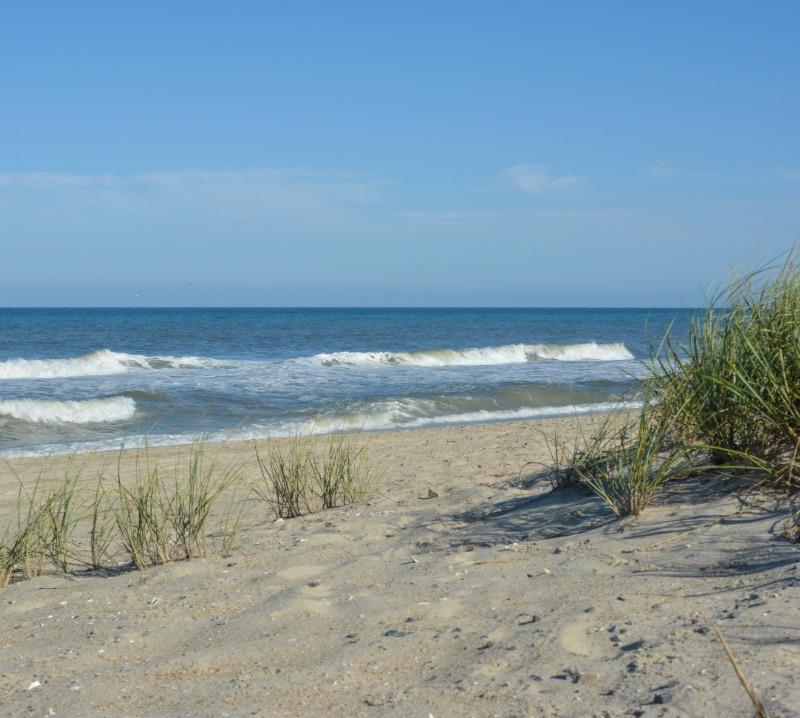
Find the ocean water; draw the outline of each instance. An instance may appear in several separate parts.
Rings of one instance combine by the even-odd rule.
[[[636,383],[644,374],[649,345],[658,342],[670,322],[680,335],[691,316],[690,310],[661,309],[0,309],[0,456],[31,455],[115,448],[142,444],[159,445],[188,443],[202,435],[210,441],[358,429],[376,430],[495,421],[598,411],[626,402],[636,402]]]

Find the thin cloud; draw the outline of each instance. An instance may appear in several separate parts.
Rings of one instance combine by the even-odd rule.
[[[167,188],[203,184],[260,184],[279,181],[312,182],[364,182],[369,179],[360,173],[307,169],[279,169],[249,168],[248,169],[155,171],[128,175],[104,173],[86,174],[51,172],[0,172],[0,187],[22,187],[36,189],[102,187],[120,187],[128,185],[147,185]]]
[[[702,170],[681,168],[677,169],[662,160],[651,165],[646,171],[652,180],[664,180],[679,176],[681,179],[688,178],[742,182],[772,182],[779,180],[790,182],[800,181],[800,170],[791,168],[778,170],[772,169],[748,169],[736,171]]]
[[[649,174],[651,178],[658,180],[669,179],[675,175],[675,169],[665,162],[660,161],[653,164],[649,169]]]
[[[400,212],[391,216],[392,219],[415,221],[449,222],[472,221],[480,213],[472,212]]]
[[[512,209],[492,209],[488,208],[459,212],[402,212],[391,215],[390,219],[410,222],[427,223],[434,225],[448,223],[462,223],[474,226],[482,226],[490,227],[515,225],[524,226],[532,226],[538,223],[551,221],[560,222],[581,222],[634,223],[649,222],[652,218],[640,211],[626,209],[597,207],[580,209],[576,208],[529,207]]]
[[[556,175],[550,172],[547,166],[539,165],[520,164],[505,170],[503,174],[504,179],[517,189],[533,196],[546,196],[571,190],[583,184],[587,178],[583,176],[569,175]]]
[[[259,168],[216,170],[201,169],[145,172],[130,174],[82,174],[51,172],[0,172],[0,201],[6,193],[23,193],[31,199],[45,194],[55,202],[58,198],[75,203],[80,202],[127,208],[146,205],[148,212],[183,210],[244,218],[295,214],[306,219],[314,216],[334,221],[339,213],[356,206],[372,205],[383,201],[384,182],[360,173],[301,168],[287,169]]]
[[[0,173],[0,187],[21,187],[35,189],[69,188],[106,187],[116,186],[122,183],[122,178],[108,174],[76,174],[52,172],[14,172],[10,173]]]

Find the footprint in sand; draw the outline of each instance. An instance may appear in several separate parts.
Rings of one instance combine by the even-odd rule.
[[[274,599],[274,604],[271,610],[271,618],[275,620],[279,619],[305,617],[315,615],[328,615],[331,610],[328,598],[329,591],[324,581],[319,578],[325,570],[323,566],[315,565],[299,565],[289,567],[277,573],[276,577],[284,582],[285,587]]]
[[[559,635],[559,642],[564,650],[573,655],[595,658],[611,657],[617,654],[618,650],[610,641],[607,633],[602,630],[597,630],[595,623],[584,619],[579,619],[567,625]]]

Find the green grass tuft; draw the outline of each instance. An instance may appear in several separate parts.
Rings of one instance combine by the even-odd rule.
[[[185,472],[177,465],[172,480],[168,480],[157,465],[150,465],[149,453],[145,448],[144,457],[137,456],[134,481],[125,483],[118,470],[114,511],[116,526],[124,548],[138,568],[206,555],[206,526],[213,506],[221,495],[239,476],[237,471],[225,470],[217,473],[214,466],[204,468],[202,445],[198,444],[192,447]]]
[[[785,492],[797,508],[800,488],[800,279],[794,251],[780,267],[762,270],[735,280],[710,299],[709,308],[691,322],[688,341],[680,341],[669,332],[660,346],[652,351],[651,376],[644,382],[645,402],[635,426],[614,434],[611,422],[601,425],[591,438],[571,451],[553,452],[555,485],[572,482],[576,475],[600,495],[618,516],[640,513],[667,480],[704,471],[748,476],[761,485]],[[800,511],[793,509],[788,532],[800,539]]]
[[[652,500],[659,488],[683,469],[686,452],[681,448],[666,449],[667,422],[650,401],[645,401],[634,426],[626,425],[611,434],[611,439],[604,438],[602,456],[586,469],[578,467],[577,471],[583,481],[598,494],[618,517],[631,515],[638,516]]]
[[[265,451],[255,448],[260,474],[260,478],[251,485],[254,493],[269,505],[277,518],[285,519],[357,502],[365,499],[370,492],[373,479],[365,447],[356,444],[349,436],[334,435],[329,438],[327,446],[320,455],[307,439],[295,438],[278,442],[268,442]]]

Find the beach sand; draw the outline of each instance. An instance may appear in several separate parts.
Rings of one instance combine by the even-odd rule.
[[[800,715],[800,548],[778,537],[783,514],[765,497],[747,496],[729,485],[678,482],[639,518],[617,521],[597,498],[570,491],[552,492],[542,470],[548,458],[542,430],[566,436],[596,419],[586,417],[369,434],[362,437],[382,475],[369,502],[276,523],[263,504],[253,504],[251,520],[233,553],[112,575],[47,575],[0,589],[0,716],[458,716],[749,716],[755,713],[712,628],[718,626],[770,716]],[[30,486],[44,466],[44,477],[63,473],[67,458],[17,459],[0,466],[0,520],[10,520],[19,480]],[[205,447],[221,464],[240,460],[249,472],[255,471],[252,443]],[[117,453],[78,456],[88,481],[103,467],[110,477],[116,472]],[[165,466],[186,454],[186,447],[151,450]],[[122,458],[123,474],[130,475],[132,456]]]

